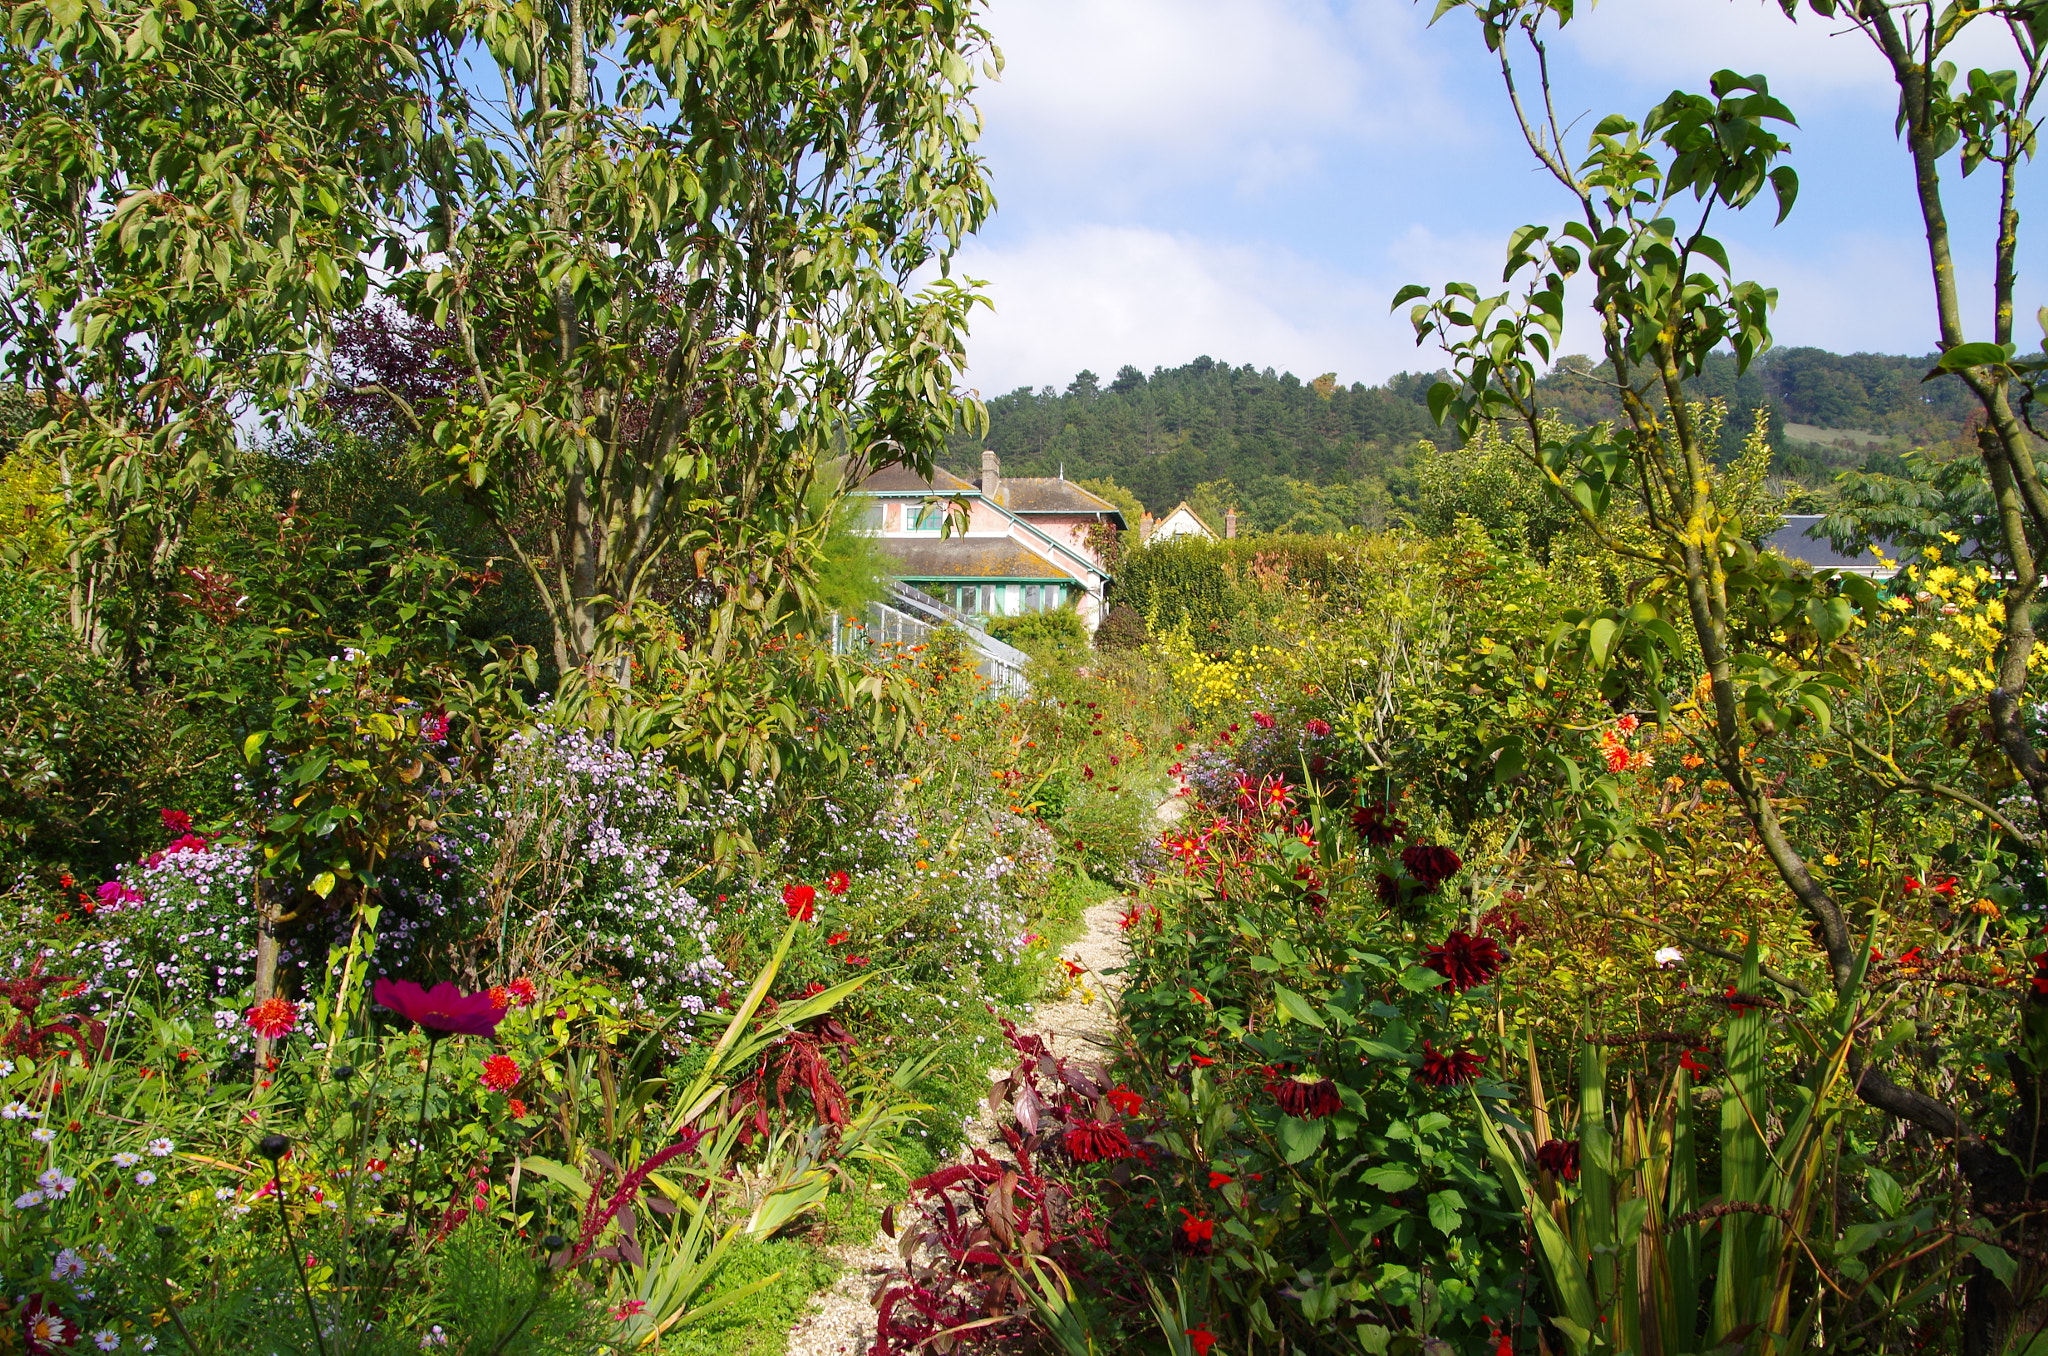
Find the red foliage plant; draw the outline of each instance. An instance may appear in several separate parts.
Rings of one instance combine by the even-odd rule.
[[[103,1052],[106,1039],[105,1023],[68,1014],[59,1016],[49,1023],[38,1025],[38,1012],[48,991],[53,988],[68,990],[76,979],[42,974],[42,959],[38,957],[24,976],[0,983],[0,995],[17,1013],[12,1025],[0,1039],[0,1052],[35,1058],[44,1057],[52,1041],[67,1040],[89,1067],[93,1057]]]

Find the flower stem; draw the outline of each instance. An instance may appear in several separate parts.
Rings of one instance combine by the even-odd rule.
[[[305,1264],[305,1256],[296,1246],[280,1174],[274,1165],[273,1184],[285,1235],[299,1279],[315,1351],[325,1356],[326,1346],[320,1330]]]

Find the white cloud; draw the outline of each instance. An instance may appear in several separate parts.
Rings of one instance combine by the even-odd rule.
[[[1090,224],[1038,235],[1012,248],[970,245],[955,272],[988,280],[995,311],[978,313],[969,347],[972,381],[987,396],[1025,385],[1063,385],[1084,366],[1107,379],[1121,364],[1176,366],[1205,353],[1221,361],[1269,365],[1308,377],[1333,369],[1348,379],[1373,379],[1399,368],[1418,365],[1404,321],[1386,314],[1391,290],[1355,277],[1336,275],[1292,255],[1151,229]]]
[[[1440,118],[1453,116],[1437,105],[1433,60],[1416,40],[1421,21],[1406,0],[1361,0],[1341,12],[1325,0],[996,0],[987,19],[1007,62],[1003,77],[978,95],[996,155],[1078,175],[1072,191],[1131,195],[1146,188],[1217,178],[1246,189],[1299,175],[1318,164],[1331,138],[1351,139],[1409,124],[1427,106]]]
[[[1871,100],[1890,106],[1897,100],[1888,67],[1871,41],[1846,21],[1824,19],[1803,8],[1796,23],[1770,0],[1627,0],[1584,14],[1566,30],[1570,47],[1586,61],[1658,94],[1673,86],[1704,92],[1707,78],[1719,68],[1767,75],[1772,91],[1800,114],[1802,105]],[[1950,54],[1959,65],[2013,66],[2009,44],[1989,20],[1974,23]]]

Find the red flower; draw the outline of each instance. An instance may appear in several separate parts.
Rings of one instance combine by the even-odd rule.
[[[1440,1088],[1462,1086],[1470,1083],[1478,1076],[1480,1066],[1486,1061],[1483,1057],[1463,1048],[1447,1053],[1435,1050],[1431,1043],[1425,1040],[1422,1066],[1417,1077],[1431,1086]]]
[[[510,1098],[509,1103],[510,1114],[516,1119],[523,1119],[527,1117],[528,1109],[525,1103],[520,1098]]]
[[[509,1008],[511,1004],[511,995],[509,989],[504,986],[491,986],[487,992],[493,1008],[503,1011]]]
[[[1353,828],[1363,840],[1374,846],[1385,847],[1399,841],[1408,831],[1408,823],[1393,816],[1394,805],[1387,802],[1376,802],[1354,810],[1350,816]]]
[[[785,886],[782,892],[782,899],[790,918],[808,922],[813,920],[815,912],[814,904],[816,892],[812,885],[793,883]]]
[[[463,994],[453,983],[443,981],[429,990],[414,982],[379,979],[373,986],[373,998],[377,1004],[423,1027],[447,1033],[488,1036],[494,1033],[505,1011],[493,1003],[489,993]]]
[[[1401,890],[1400,883],[1392,876],[1383,872],[1376,875],[1375,888],[1377,897],[1382,904],[1391,907],[1399,902]]]
[[[1550,1139],[1539,1146],[1536,1155],[1538,1167],[1565,1181],[1576,1180],[1579,1170],[1579,1142]]]
[[[252,1006],[245,1015],[245,1022],[254,1034],[265,1040],[276,1040],[284,1038],[295,1028],[299,1015],[295,1005],[290,1000],[273,996]]]
[[[1217,1189],[1232,1182],[1234,1178],[1228,1174],[1212,1170],[1209,1175],[1209,1185],[1211,1189]]]
[[[1177,1231],[1176,1246],[1193,1255],[1206,1255],[1213,1251],[1215,1227],[1213,1220],[1192,1214],[1183,1208],[1181,1212],[1185,1218]]]
[[[828,893],[836,896],[845,894],[850,886],[850,875],[844,870],[835,870],[826,878],[825,887]]]
[[[1702,1075],[1711,1073],[1711,1067],[1699,1061],[1696,1057],[1705,1055],[1707,1051],[1703,1048],[1686,1052],[1681,1056],[1680,1067],[1691,1074]]]
[[[1106,1161],[1131,1157],[1133,1152],[1128,1136],[1120,1126],[1109,1122],[1082,1119],[1066,1132],[1064,1143],[1069,1155],[1077,1162]]]
[[[623,1302],[610,1311],[612,1317],[616,1320],[622,1322],[641,1313],[646,1308],[646,1301],[636,1299]]]
[[[187,832],[170,842],[164,850],[164,854],[174,854],[182,852],[197,852],[205,850],[209,845],[209,841],[205,836]]]
[[[1251,719],[1262,729],[1272,729],[1276,727],[1277,723],[1276,719],[1264,711],[1255,711]]]
[[[22,1330],[27,1350],[33,1356],[55,1356],[60,1348],[68,1347],[83,1335],[82,1330],[56,1310],[45,1296],[39,1293],[30,1299],[22,1314]]]
[[[863,967],[869,964],[869,958],[862,956],[856,956],[850,955],[845,958],[845,963],[852,966]]]
[[[1609,746],[1605,752],[1606,766],[1611,773],[1619,773],[1627,770],[1630,763],[1630,753],[1626,747],[1618,744]]]
[[[1312,737],[1319,738],[1326,737],[1332,733],[1332,728],[1329,723],[1319,718],[1313,718],[1306,722],[1304,726],[1305,732]]]
[[[1462,859],[1454,850],[1440,845],[1414,844],[1404,849],[1401,854],[1401,861],[1411,876],[1427,891],[1433,891],[1462,868]]]
[[[1217,1341],[1217,1337],[1203,1326],[1194,1329],[1184,1330],[1184,1335],[1188,1337],[1194,1350],[1194,1356],[1206,1356]]]
[[[1121,1115],[1128,1117],[1136,1115],[1142,1109],[1143,1101],[1142,1096],[1124,1085],[1120,1084],[1105,1093],[1107,1099]]]
[[[1738,1018],[1746,1015],[1753,1010],[1755,1005],[1737,1001],[1739,996],[1737,987],[1731,983],[1725,988],[1724,998],[1732,1014]]]
[[[1191,1063],[1198,1067],[1207,1067],[1212,1066],[1216,1061],[1212,1058],[1196,1054],[1191,1054],[1189,1058]]]
[[[522,976],[512,980],[506,987],[512,998],[520,1007],[531,1006],[536,1000],[536,987],[530,978]]]
[[[1285,1114],[1304,1119],[1319,1119],[1327,1117],[1341,1109],[1342,1104],[1333,1081],[1327,1078],[1294,1075],[1287,1078],[1269,1081],[1265,1087]]]
[[[815,996],[826,991],[826,986],[819,982],[814,981],[809,983],[801,996],[805,998]]]
[[[843,930],[833,934],[826,939],[826,946],[837,946],[849,939],[850,933]]]
[[[483,1062],[480,1080],[485,1088],[494,1091],[507,1091],[520,1081],[521,1072],[515,1060],[510,1055],[498,1054],[488,1058]]]
[[[164,830],[171,835],[181,835],[190,832],[192,822],[189,813],[180,810],[160,809],[159,813]]]
[[[1422,959],[1422,965],[1442,975],[1454,990],[1461,993],[1471,988],[1490,983],[1499,973],[1507,957],[1492,938],[1471,935],[1459,929],[1450,933],[1443,943],[1428,947]]]

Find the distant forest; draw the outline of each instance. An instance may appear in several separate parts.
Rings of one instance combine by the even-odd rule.
[[[1064,389],[1023,387],[988,400],[991,428],[985,441],[957,434],[950,451],[953,466],[971,475],[983,445],[997,450],[1008,473],[1111,482],[1157,514],[1186,499],[1207,516],[1234,502],[1254,530],[1324,530],[1348,524],[1374,525],[1414,499],[1418,443],[1448,451],[1451,439],[1431,421],[1424,399],[1436,373],[1401,373],[1378,385],[1342,384],[1333,372],[1306,381],[1294,374],[1203,358],[1146,374],[1127,364],[1106,384],[1090,370],[1079,373]],[[1904,450],[1957,438],[1971,406],[1966,391],[1953,376],[1923,383],[1933,357],[1833,353],[1813,347],[1771,349],[1738,376],[1732,359],[1723,359],[1700,387],[1728,402],[1723,451],[1734,452],[1760,408],[1768,410],[1774,474],[1808,488],[1824,488],[1843,470],[1888,469]],[[1564,357],[1544,382],[1563,418],[1587,424],[1616,413],[1596,367],[1586,358]]]

